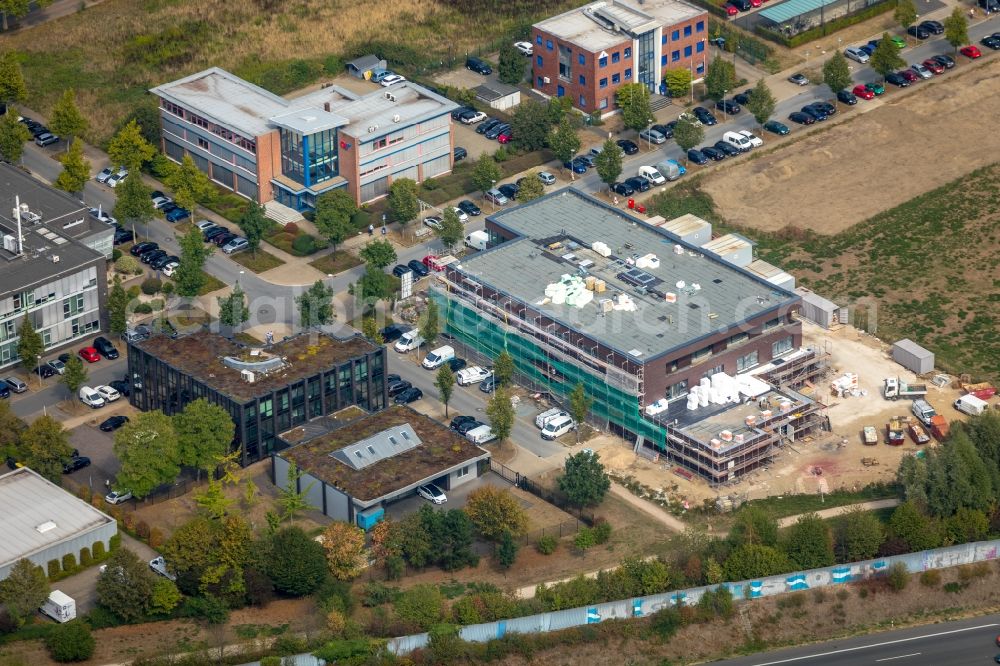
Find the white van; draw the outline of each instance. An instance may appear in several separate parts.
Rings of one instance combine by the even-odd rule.
[[[487,248],[489,241],[489,234],[483,230],[479,230],[473,232],[465,237],[465,245],[470,248],[477,250],[484,250]]]
[[[753,147],[748,137],[736,132],[728,131],[723,134],[723,141],[742,152],[749,152]]]
[[[53,590],[49,595],[40,608],[41,612],[60,623],[68,622],[76,618],[76,611],[75,600],[59,590]]]
[[[79,398],[84,404],[89,406],[94,409],[102,407],[106,404],[105,400],[97,391],[92,388],[87,386],[83,386],[79,390],[78,394]]]
[[[966,414],[975,416],[980,415],[989,407],[988,403],[974,395],[967,394],[962,396],[954,402],[955,409]]]
[[[926,426],[930,426],[932,418],[936,416],[936,412],[930,404],[924,400],[916,400],[912,403],[911,410],[915,417]]]
[[[666,183],[666,178],[655,168],[651,166],[640,166],[638,170],[638,176],[645,178],[655,185],[658,185]]]
[[[496,437],[489,425],[481,425],[467,432],[465,436],[471,442],[475,444],[483,444],[496,439]]]
[[[418,331],[414,329],[403,334],[397,342],[395,343],[394,348],[398,353],[403,353],[417,349],[424,344],[424,340],[420,336]]]
[[[438,348],[428,353],[422,361],[422,366],[427,369],[435,369],[447,362],[455,358],[455,352],[452,347],[447,345]]]
[[[546,423],[542,430],[541,437],[546,440],[553,440],[569,432],[575,427],[575,423],[572,418],[567,415],[552,419]]]
[[[537,428],[542,429],[550,421],[558,417],[569,416],[569,414],[557,407],[545,411],[537,415],[535,419],[535,424]]]

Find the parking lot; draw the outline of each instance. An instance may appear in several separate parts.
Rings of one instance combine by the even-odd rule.
[[[470,493],[479,488],[486,486],[494,486],[504,488],[512,488],[511,484],[492,472],[488,472],[478,479],[466,483],[453,490],[444,490],[448,501],[440,507],[444,509],[455,509],[464,507]],[[386,515],[395,520],[399,520],[412,513],[416,512],[425,504],[435,506],[427,500],[414,493],[410,496],[392,503],[386,507]]]

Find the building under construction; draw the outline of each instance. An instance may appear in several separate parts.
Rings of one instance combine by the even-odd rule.
[[[713,391],[712,381],[734,387],[722,377],[748,377],[753,370],[778,368],[800,354],[801,326],[795,317],[799,296],[663,227],[652,225],[574,189],[564,189],[520,206],[502,210],[487,218],[489,248],[446,267],[431,286],[431,297],[439,301],[446,330],[474,356],[491,359],[506,349],[515,360],[520,381],[527,386],[563,400],[579,382],[593,399],[592,420],[641,447],[652,448],[715,484],[728,481],[767,462],[782,439],[814,426],[813,415],[823,408],[806,396],[758,378],[754,388],[767,387],[767,393]],[[748,426],[751,407],[770,416],[755,415]]]

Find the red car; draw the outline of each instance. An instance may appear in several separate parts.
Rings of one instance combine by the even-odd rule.
[[[497,138],[498,143],[505,144],[509,143],[512,139],[512,134],[509,130],[505,132],[500,134]]]
[[[89,363],[94,363],[100,361],[100,356],[97,351],[94,347],[86,347],[81,349],[78,353],[81,358],[85,360]]]
[[[739,12],[738,8],[734,5],[729,3],[725,3],[722,8],[727,12],[727,16],[736,16]]]
[[[865,84],[859,84],[854,87],[852,91],[854,95],[858,97],[867,100],[872,100],[875,96],[874,92],[866,88]]]
[[[905,79],[910,83],[914,83],[921,80],[918,74],[910,69],[906,69],[897,73]]]
[[[762,4],[762,0],[750,0],[751,2],[751,6],[755,8],[760,7]]]
[[[976,59],[981,57],[981,53],[977,47],[973,45],[969,45],[964,47],[960,49],[960,53],[965,56],[971,59]]]
[[[936,61],[932,59],[927,59],[922,64],[935,75],[942,74],[946,69]]]

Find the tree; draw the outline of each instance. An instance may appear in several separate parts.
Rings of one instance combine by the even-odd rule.
[[[58,624],[45,636],[45,643],[51,657],[55,662],[73,662],[86,661],[93,655],[96,645],[89,626],[82,620],[76,620],[63,624]]]
[[[502,447],[504,441],[508,439],[512,431],[515,417],[514,409],[511,403],[509,391],[506,387],[498,387],[493,394],[487,405],[486,412],[490,420],[490,427],[497,440],[498,447]]]
[[[265,215],[265,208],[252,199],[237,224],[240,229],[243,233],[248,242],[248,248],[255,255],[265,234],[273,227],[275,223]]]
[[[586,420],[594,401],[587,393],[582,382],[578,382],[572,391],[569,396],[569,408],[570,414],[576,423],[576,440],[579,444],[580,427]]]
[[[221,481],[210,477],[207,486],[205,490],[194,495],[194,500],[200,512],[207,517],[214,520],[220,520],[226,516],[233,501],[225,495]]]
[[[494,361],[493,374],[497,387],[507,387],[511,385],[516,368],[512,356],[505,348],[497,357]]]
[[[78,138],[70,142],[68,151],[59,158],[63,166],[63,170],[59,175],[54,183],[56,187],[70,193],[79,193],[90,178],[90,162],[84,158],[82,143]]]
[[[206,175],[199,170],[190,154],[185,154],[180,164],[173,168],[164,180],[167,185],[172,189],[174,199],[179,206],[193,212],[197,204],[209,201],[213,198],[215,192],[214,187]]]
[[[182,596],[175,583],[167,578],[162,577],[158,577],[154,584],[150,607],[151,612],[164,615],[168,614],[180,603]]]
[[[316,590],[327,576],[327,560],[323,547],[304,532],[301,528],[289,526],[276,533],[270,540],[267,556],[263,561],[265,565],[265,572],[272,581],[279,592],[292,596],[303,596]]]
[[[893,18],[902,28],[904,32],[912,25],[916,22],[918,15],[917,9],[912,0],[897,0],[896,6],[894,10]]]
[[[735,548],[726,560],[724,568],[726,579],[732,581],[737,581],[774,575],[787,572],[790,567],[787,557],[780,551],[773,547],[748,543]]]
[[[514,540],[510,533],[503,533],[497,553],[498,563],[502,569],[507,570],[511,568],[516,561],[518,550],[518,545]]]
[[[76,396],[79,389],[86,384],[88,377],[88,372],[79,356],[73,354],[65,365],[65,370],[59,381],[65,385],[69,391],[72,398]]]
[[[810,569],[828,566],[834,564],[833,542],[831,530],[823,519],[814,513],[802,515],[787,531],[783,549],[793,564],[802,569]]]
[[[549,136],[548,142],[558,161],[564,163],[570,161],[576,154],[580,150],[581,142],[576,130],[570,118],[564,116],[557,126],[553,129]]]
[[[733,526],[730,530],[729,541],[735,545],[754,544],[775,547],[778,543],[778,525],[776,519],[765,509],[752,505],[747,505],[736,514]]]
[[[244,593],[244,568],[249,564],[251,552],[267,551],[253,544],[253,533],[243,516],[230,515],[219,520],[203,515],[198,515],[181,525],[162,546],[161,551],[177,578],[178,587],[188,595],[211,595],[223,598],[230,602],[242,601]],[[259,552],[262,562],[267,557],[267,552]]]
[[[71,139],[77,138],[86,131],[88,124],[86,117],[77,109],[75,93],[74,89],[66,89],[61,97],[53,107],[49,121],[49,126],[52,132],[66,139],[68,146]]]
[[[421,631],[425,631],[440,623],[444,608],[444,598],[439,589],[435,586],[427,584],[419,584],[403,592],[394,604],[396,615],[403,621]]]
[[[419,213],[418,186],[414,180],[407,178],[401,178],[393,181],[390,186],[387,201],[388,207],[392,214],[393,219],[403,225],[416,218]]]
[[[948,17],[943,20],[945,38],[956,50],[962,45],[969,42],[968,33],[968,21],[962,7],[956,6]]]
[[[333,320],[334,316],[332,301],[334,293],[332,288],[325,285],[321,280],[317,280],[312,286],[295,299],[299,310],[300,324],[305,328],[317,327],[327,325]]]
[[[905,61],[901,58],[895,45],[889,38],[889,33],[884,33],[875,50],[871,55],[869,64],[883,79],[889,74],[906,66]]]
[[[22,433],[27,428],[27,424],[16,415],[11,408],[9,400],[2,400],[0,403],[0,455],[7,456],[16,455]]]
[[[902,540],[909,548],[912,553],[938,547],[941,541],[939,532],[936,525],[917,508],[913,503],[908,501],[896,507],[891,516],[889,525],[892,535]]]
[[[368,264],[382,271],[391,264],[397,261],[397,254],[392,244],[384,240],[376,240],[366,244],[359,253],[360,258]]]
[[[529,99],[524,101],[516,107],[511,118],[513,134],[517,143],[527,151],[539,150],[545,146],[549,131],[552,124],[547,106],[534,100]]]
[[[704,137],[704,129],[700,124],[696,125],[685,118],[681,118],[674,128],[674,138],[681,150],[685,152],[685,160],[687,151],[693,148],[703,141]]]
[[[687,96],[691,90],[692,77],[690,69],[686,68],[678,68],[666,70],[664,79],[669,95],[673,98],[678,98]]]
[[[595,158],[595,167],[600,178],[609,188],[616,182],[622,172],[622,154],[621,150],[614,140],[609,138],[605,142],[601,151]]]
[[[40,357],[44,350],[44,344],[41,336],[35,329],[32,323],[30,316],[25,316],[22,320],[21,324],[18,330],[19,339],[17,345],[17,353],[23,369],[27,372],[32,372],[39,364]]]
[[[365,550],[365,531],[353,524],[341,521],[333,521],[324,531],[322,537],[322,545],[325,550],[327,563],[332,574],[338,580],[351,580],[357,577],[364,569],[366,565]]]
[[[469,518],[483,536],[496,542],[505,535],[519,536],[526,531],[528,520],[525,512],[520,503],[508,490],[492,486],[482,486],[469,494],[466,502],[465,511]]]
[[[191,225],[187,232],[181,237],[180,242],[181,251],[179,265],[174,274],[177,295],[187,298],[195,298],[206,283],[206,276],[203,270],[204,264],[208,257],[213,253],[214,249],[211,245],[204,242],[201,231],[195,226]]]
[[[0,57],[0,101],[9,107],[12,103],[22,101],[27,97],[27,90],[20,63],[15,53],[6,50]],[[28,5],[27,0],[1,0],[0,5],[0,10],[3,14],[3,29],[7,30],[7,14],[11,13],[10,8],[14,5],[23,5],[26,14]]]
[[[586,527],[582,527],[575,536],[573,542],[575,547],[585,555],[585,552],[596,545],[596,539],[593,529]]]
[[[621,85],[615,93],[616,103],[621,108],[625,127],[638,131],[646,128],[653,120],[653,115],[650,105],[650,95],[648,87],[642,83],[629,83]]]
[[[142,166],[151,161],[156,153],[156,148],[144,137],[142,128],[134,118],[119,130],[109,143],[107,151],[112,164],[123,165],[131,172],[138,173]]]
[[[250,314],[246,297],[238,282],[236,282],[230,295],[225,297],[218,297],[219,309],[219,319],[221,324],[236,330],[244,323],[248,321]]]
[[[64,462],[72,456],[73,448],[69,443],[69,433],[60,423],[45,413],[34,421],[22,432],[20,451],[27,466],[54,483],[58,484],[62,474]]]
[[[439,334],[440,326],[438,304],[432,299],[428,299],[426,309],[419,323],[419,335],[425,340],[428,345],[433,345]]]
[[[17,120],[17,114],[8,113],[0,117],[0,157],[11,164],[17,162],[22,158],[25,143],[31,139],[31,135],[25,125]]]
[[[364,336],[376,344],[381,346],[385,342],[376,320],[374,317],[364,317],[362,320],[362,332]]]
[[[355,292],[358,295],[366,302],[382,300],[390,298],[394,292],[393,282],[390,275],[370,264],[366,266],[365,272],[358,281]]]
[[[21,626],[28,618],[32,616],[47,598],[50,591],[49,583],[42,568],[25,559],[20,559],[14,565],[5,579],[0,582],[0,600],[17,626]]]
[[[435,380],[435,385],[439,393],[440,400],[445,407],[445,418],[448,418],[448,405],[454,390],[455,380],[455,376],[449,365],[446,362],[438,371]]]
[[[436,511],[424,504],[418,515],[428,540],[427,545],[431,549],[429,555],[437,565],[446,570],[452,571],[478,563],[478,558],[472,551],[474,526],[464,511],[457,509],[445,511]]]
[[[705,77],[705,83],[707,96],[716,101],[722,100],[726,93],[733,90],[736,85],[736,76],[734,63],[717,54],[714,59],[709,63]]]
[[[178,454],[178,462],[182,465],[195,468],[199,471],[198,480],[202,471],[208,473],[217,466],[219,461],[227,452],[234,439],[235,427],[232,418],[226,410],[204,398],[199,398],[185,405],[184,410],[172,416],[173,425],[176,435]]]
[[[564,469],[564,473],[558,480],[559,489],[564,493],[572,504],[580,507],[595,506],[601,503],[609,490],[611,483],[603,465],[600,461],[598,455],[592,451],[582,451],[566,458]]]
[[[948,446],[935,449],[926,459],[927,473],[926,497],[928,510],[933,517],[950,517],[960,508],[971,508],[985,511],[996,504],[997,494],[989,470],[964,430],[956,430],[949,440]]]
[[[823,75],[824,81],[833,93],[850,88],[852,81],[850,70],[846,59],[839,50],[834,52],[833,56],[824,63],[823,70]],[[910,0],[902,0],[907,3]]]
[[[303,472],[293,463],[289,463],[286,478],[286,483],[284,487],[279,489],[279,497],[277,502],[283,511],[283,519],[293,521],[299,512],[309,509],[316,508],[309,504],[307,497],[309,491],[316,482],[312,480],[304,489],[299,489],[300,482]]]
[[[151,607],[155,578],[147,563],[143,561],[129,548],[119,548],[112,554],[107,563],[107,567],[98,577],[96,589],[100,604],[128,623],[133,623],[145,618]]]
[[[549,98],[546,108],[546,114],[550,126],[557,125],[565,117],[570,114],[573,108],[571,98],[567,96],[561,97],[557,97]]]
[[[525,68],[524,57],[511,43],[506,42],[501,47],[499,53],[498,79],[503,83],[510,85],[516,85],[520,83],[524,77]]]
[[[838,531],[838,547],[840,551],[842,561],[857,561],[869,559],[875,556],[885,539],[885,530],[883,525],[874,513],[865,510],[861,508],[857,508],[843,515]]]
[[[523,202],[527,202],[539,198],[545,194],[544,185],[538,177],[537,171],[529,171],[521,183],[517,196],[518,201]]]
[[[313,221],[318,231],[326,237],[335,251],[337,246],[346,240],[353,231],[352,217],[358,212],[358,208],[352,195],[344,188],[339,188],[330,192],[320,195],[316,201]]]
[[[500,167],[490,155],[483,153],[477,161],[472,171],[471,178],[475,186],[484,193],[493,187],[497,181],[501,179],[502,173]]]
[[[151,191],[144,183],[137,170],[117,188],[117,198],[114,208],[114,215],[123,223],[131,222],[144,224],[151,220],[155,217],[155,212],[150,195]]]
[[[161,485],[174,482],[180,470],[178,441],[171,418],[157,410],[137,414],[115,433],[113,450],[122,465],[116,479],[119,487],[131,490],[135,497],[144,498]]]
[[[449,251],[462,240],[464,232],[464,226],[457,214],[451,206],[447,206],[444,210],[440,227],[434,230],[437,236]]]

